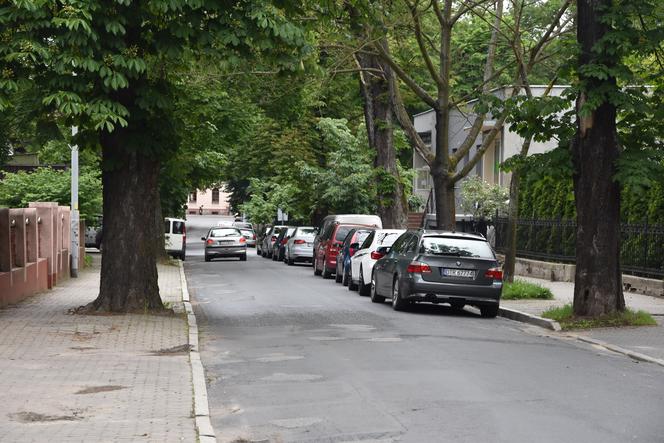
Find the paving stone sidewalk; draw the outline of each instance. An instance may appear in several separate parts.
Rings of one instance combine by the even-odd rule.
[[[0,442],[196,442],[196,435],[192,409],[191,371],[187,352],[171,353],[156,352],[188,344],[187,320],[181,315],[70,315],[67,310],[92,302],[98,292],[99,276],[99,257],[95,255],[94,266],[82,271],[79,277],[12,307],[0,310]],[[181,301],[180,275],[178,266],[159,265],[159,283],[163,300],[178,308]]]
[[[630,292],[624,293],[627,307],[636,310],[642,310],[652,314],[659,326],[645,327],[601,328],[584,331],[573,331],[577,335],[584,336],[599,340],[650,356],[659,359],[664,359],[664,298],[644,295]],[[539,284],[550,289],[554,295],[554,300],[506,300],[501,302],[501,306],[540,316],[543,312],[551,307],[572,303],[573,299],[574,284],[567,282],[556,282],[526,277],[517,278]]]

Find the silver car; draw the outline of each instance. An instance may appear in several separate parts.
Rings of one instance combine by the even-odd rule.
[[[242,261],[246,261],[247,257],[247,240],[238,228],[230,227],[214,227],[209,230],[207,236],[201,238],[205,243],[205,261],[208,262],[217,257],[237,257]]]
[[[289,239],[285,247],[284,258],[288,265],[293,265],[296,261],[313,262],[313,244],[316,234],[316,228],[309,226],[297,227]]]
[[[243,236],[245,237],[247,246],[250,247],[255,247],[256,245],[256,235],[253,229],[251,228],[239,228]]]

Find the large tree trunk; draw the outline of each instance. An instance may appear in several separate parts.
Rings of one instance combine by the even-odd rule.
[[[381,218],[384,228],[395,229],[405,228],[407,219],[407,204],[397,165],[396,153],[394,145],[393,128],[393,111],[390,96],[390,87],[396,87],[391,80],[393,77],[390,66],[376,56],[365,54],[358,54],[357,59],[361,69],[368,70],[360,74],[360,84],[364,102],[364,113],[369,143],[376,153],[373,166],[378,170],[377,179],[377,213]],[[387,40],[383,39],[380,43],[389,52]],[[380,70],[385,74],[377,74]]]
[[[597,316],[625,309],[620,264],[620,188],[614,178],[616,173],[616,163],[620,155],[620,148],[616,130],[616,110],[614,105],[604,102],[587,116],[577,116],[577,131],[571,147],[575,166],[574,185],[577,216],[575,288],[574,293],[574,314],[580,316]],[[611,0],[578,0],[577,37],[581,47],[580,66],[598,62],[598,55],[591,50],[607,31],[606,25],[601,23],[600,9],[611,5]],[[580,76],[584,86],[577,102],[577,112],[587,99],[587,94],[591,94],[601,86],[615,88],[615,79],[599,80]],[[611,64],[610,58],[605,56],[599,63]]]
[[[130,145],[131,138],[127,129],[116,129],[112,134],[103,133],[101,140],[104,167],[102,175],[104,207],[103,212],[104,246],[99,297],[87,307],[91,310],[121,312],[141,312],[163,308],[159,292],[156,260],[163,243],[159,243],[164,222],[157,224],[155,220],[159,200],[158,181],[160,165],[157,160],[140,152],[140,147]]]
[[[455,190],[454,185],[448,173],[440,167],[436,167],[435,161],[431,173],[434,185],[434,189],[436,217],[436,228],[439,229],[451,230],[452,231],[456,229],[456,225]]]

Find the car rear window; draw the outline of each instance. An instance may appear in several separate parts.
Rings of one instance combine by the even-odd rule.
[[[253,230],[247,229],[241,229],[241,233],[244,235],[253,236],[254,234]]]
[[[307,236],[311,236],[315,235],[315,228],[298,228],[297,231],[297,235]]]
[[[371,233],[371,231],[359,231],[356,235],[357,239],[353,242],[362,244],[367,238]]]
[[[354,228],[350,226],[339,226],[336,233],[335,238],[336,241],[343,242],[346,237],[350,231],[350,230]]]
[[[218,229],[214,229],[210,231],[210,237],[216,237],[214,238],[224,237],[228,237],[241,235],[239,230],[235,228],[220,228]]]
[[[380,233],[382,234],[378,234],[378,238],[377,243],[380,246],[391,246],[401,234],[402,233]]]
[[[495,258],[492,249],[486,241],[461,238],[447,237],[423,237],[420,252],[425,254],[451,256],[467,257],[486,258],[491,259]]]
[[[279,235],[280,233],[286,229],[288,229],[285,227],[275,227],[272,232],[272,235],[275,236]]]
[[[175,221],[173,223],[173,234],[184,234],[185,230],[185,222]]]

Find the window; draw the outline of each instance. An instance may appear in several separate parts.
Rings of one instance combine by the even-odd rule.
[[[218,204],[219,202],[219,188],[213,188],[212,191],[212,204]]]
[[[191,203],[196,203],[197,201],[197,191],[194,191],[189,194],[189,199],[187,200]]]
[[[381,246],[391,246],[396,240],[400,235],[399,233],[383,233],[381,234],[380,234],[378,239],[377,244]]]
[[[370,247],[373,242],[373,240],[375,236],[375,231],[372,231],[370,235],[366,238],[362,244],[361,243],[360,249],[364,249]]]
[[[343,242],[346,237],[352,228],[353,227],[347,226],[339,226],[339,227],[335,235],[335,241],[339,242]]]
[[[421,252],[425,254],[464,257],[470,257],[494,259],[495,255],[486,241],[462,238],[446,237],[424,237],[422,243]]]
[[[183,222],[177,221],[173,221],[173,234],[177,234],[181,235],[185,233],[185,223]]]
[[[219,238],[222,237],[230,237],[237,236],[241,235],[241,232],[236,228],[221,228],[219,229],[214,229],[210,231],[209,237]]]
[[[171,221],[169,220],[165,220],[164,225],[164,231],[166,234],[170,234],[170,229]]]
[[[405,250],[405,243],[407,243],[411,236],[412,235],[405,233],[407,234],[402,234],[395,242],[392,247],[392,251],[396,253],[403,253]]]

